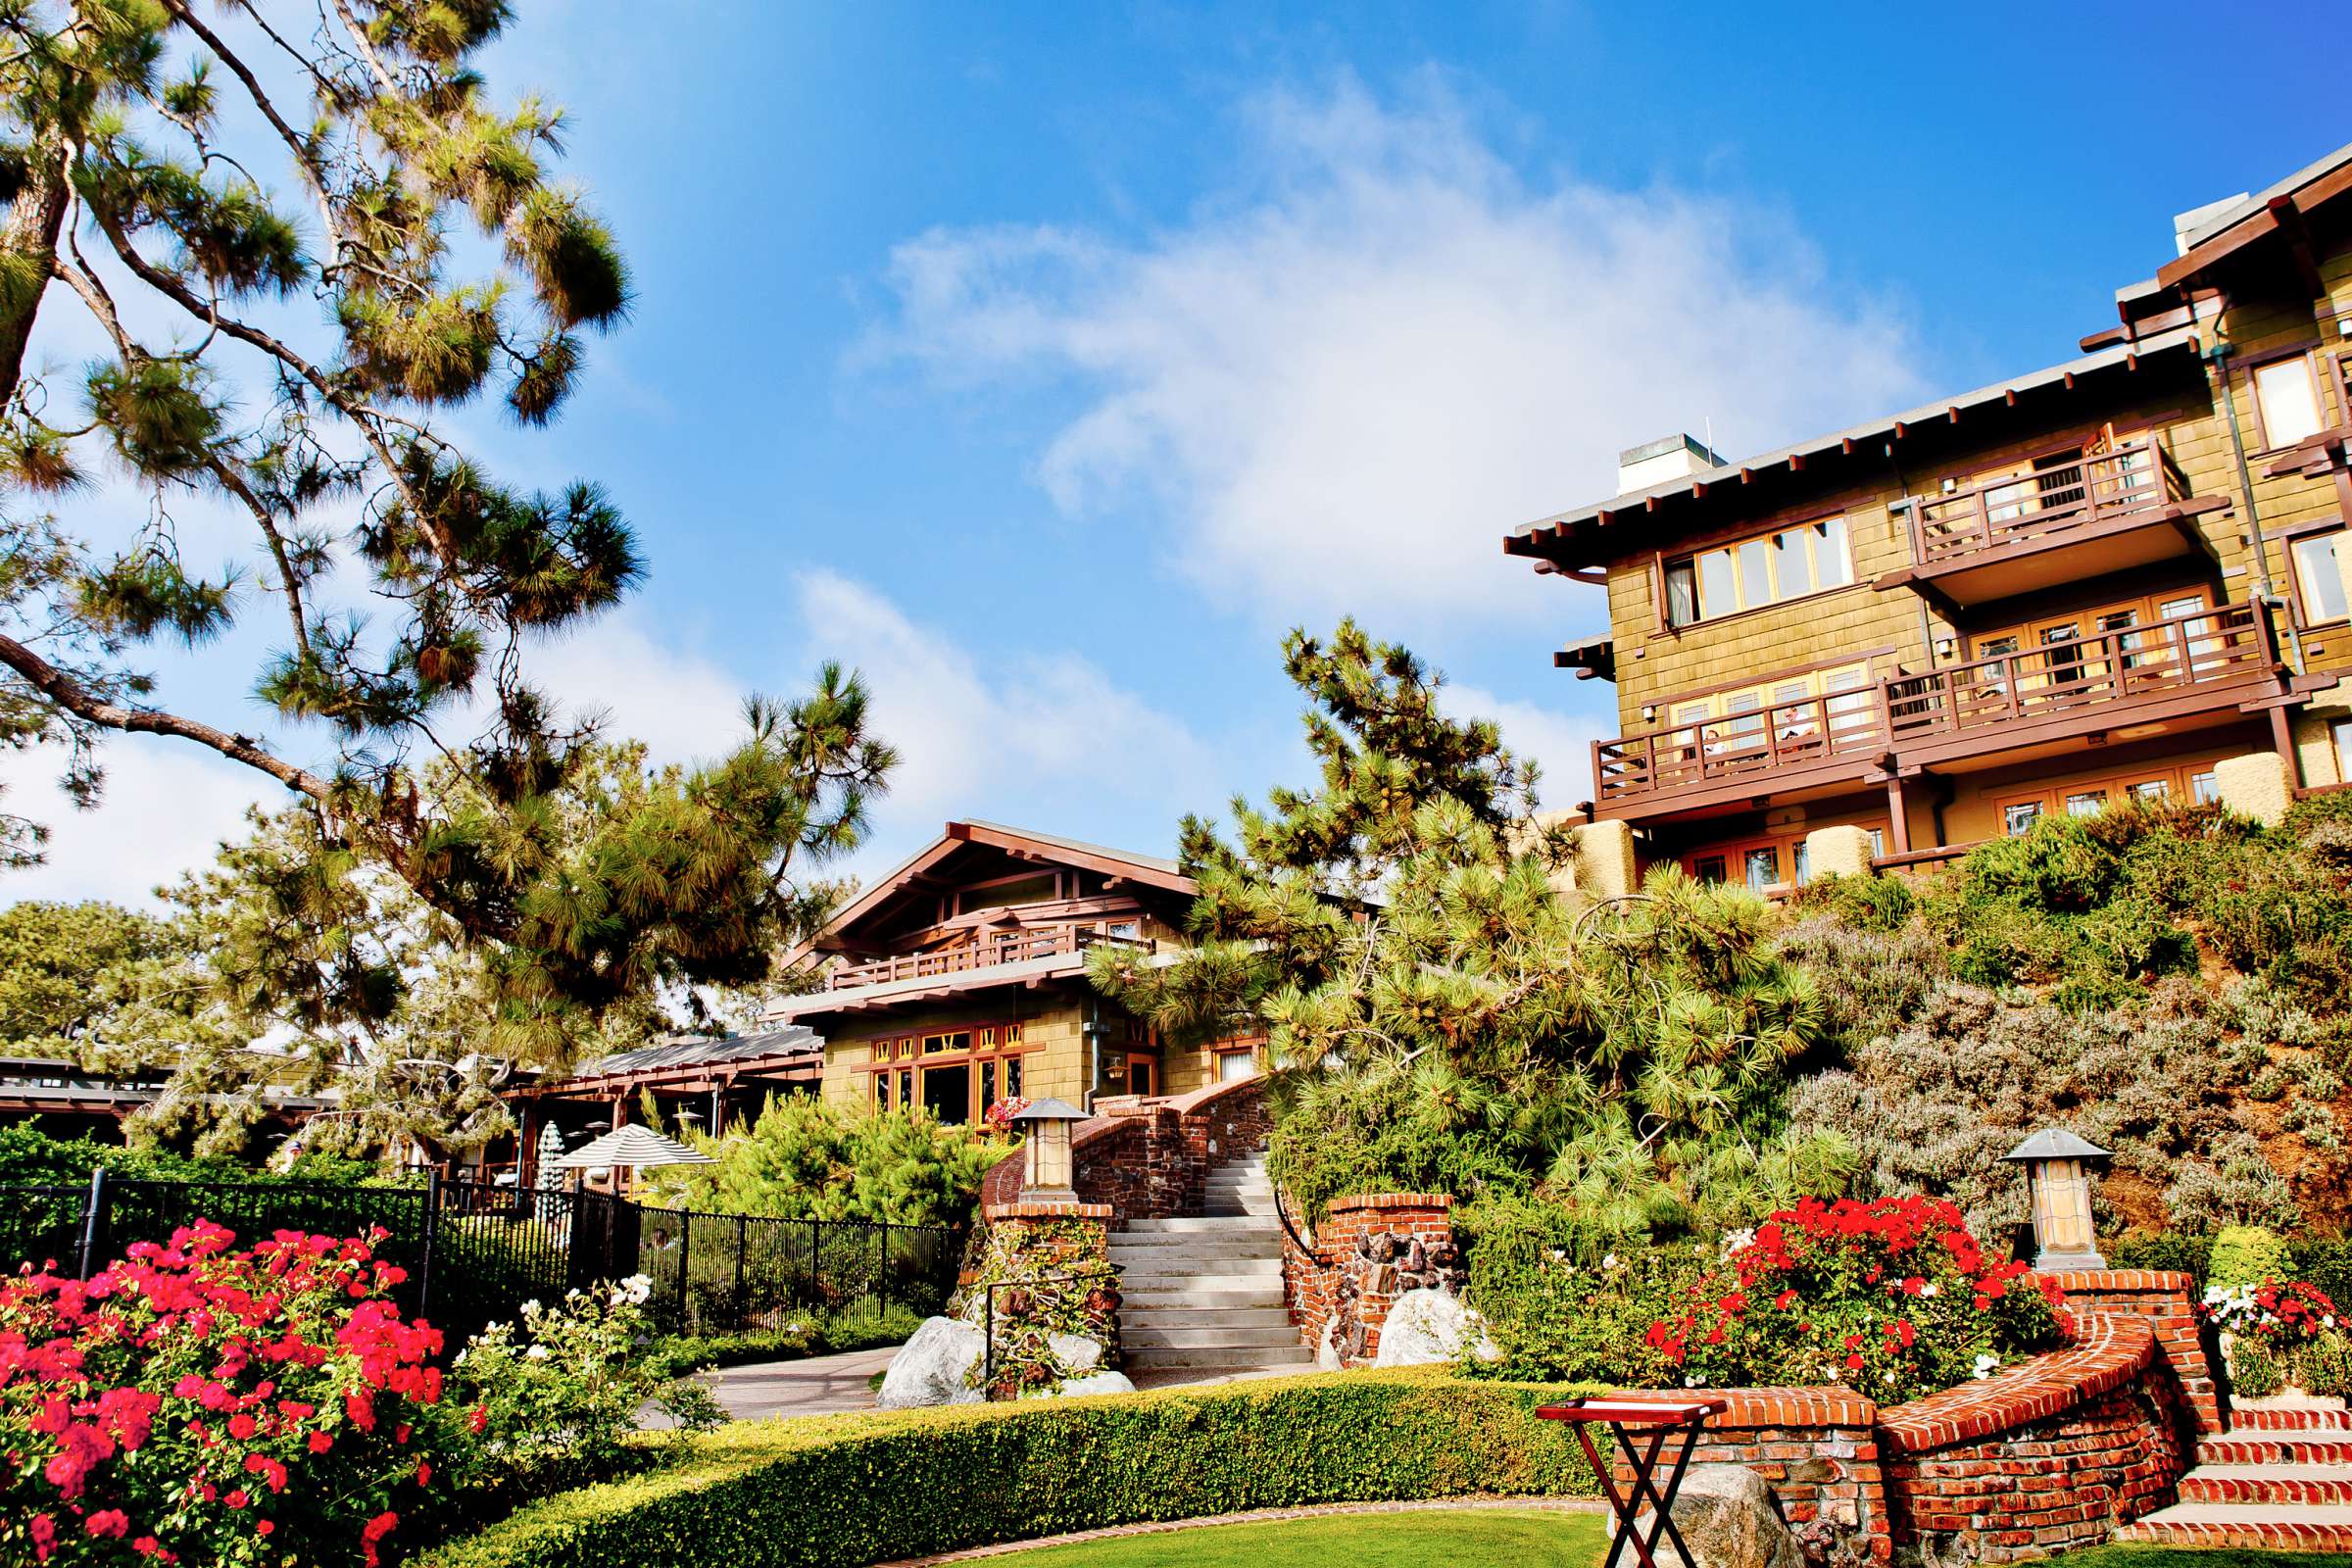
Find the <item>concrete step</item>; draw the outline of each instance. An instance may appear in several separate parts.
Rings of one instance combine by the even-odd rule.
[[[1260,1239],[1195,1235],[1113,1243],[1108,1250],[1109,1262],[1120,1267],[1140,1266],[1149,1267],[1174,1260],[1187,1261],[1260,1258],[1279,1264],[1280,1253],[1277,1248]]]
[[[2352,1431],[2352,1411],[2339,1403],[2322,1404],[2314,1403],[2289,1406],[2272,1406],[2255,1408],[2233,1407],[2229,1416],[2232,1432]]]
[[[2197,1465],[2220,1464],[2352,1464],[2352,1430],[2323,1431],[2235,1432],[2224,1437],[2201,1440],[2196,1450]]]
[[[1145,1244],[1165,1236],[1217,1236],[1277,1238],[1280,1232],[1279,1221],[1242,1216],[1208,1216],[1200,1217],[1131,1220],[1108,1239],[1114,1245],[1125,1240]]]
[[[1282,1321],[1261,1326],[1217,1326],[1147,1327],[1130,1325],[1123,1317],[1120,1324],[1120,1343],[1123,1349],[1225,1347],[1230,1348],[1275,1348],[1299,1343],[1299,1334],[1284,1317]]]
[[[2333,1552],[2352,1551],[2352,1506],[2180,1502],[2116,1530],[2114,1541],[2184,1547],[2229,1547],[2278,1551]]]
[[[1274,1329],[1292,1331],[1288,1310],[1283,1306],[1226,1308],[1186,1306],[1162,1308],[1138,1308],[1123,1303],[1119,1317],[1122,1337],[1138,1331],[1152,1333],[1198,1329]]]
[[[2352,1464],[2205,1464],[2189,1472],[2180,1483],[2180,1499],[2184,1502],[2352,1505]]]
[[[1210,1368],[1254,1369],[1268,1367],[1312,1367],[1314,1355],[1303,1344],[1281,1348],[1189,1347],[1122,1347],[1123,1358],[1130,1368]]]
[[[1281,1276],[1274,1270],[1248,1272],[1222,1269],[1195,1274],[1130,1274],[1123,1276],[1119,1289],[1124,1298],[1164,1295],[1193,1297],[1202,1293],[1264,1292],[1270,1290],[1279,1296],[1282,1291]]]
[[[1285,1295],[1279,1285],[1248,1288],[1200,1288],[1138,1290],[1121,1290],[1122,1312],[1161,1310],[1171,1308],[1196,1308],[1207,1310],[1285,1308]]]

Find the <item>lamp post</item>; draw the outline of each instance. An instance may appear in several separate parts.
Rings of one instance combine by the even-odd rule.
[[[2111,1157],[2109,1152],[2063,1129],[2040,1129],[2002,1157],[2025,1166],[2036,1248],[2035,1266],[2042,1269],[2103,1269],[2107,1264],[2096,1249],[2092,1204],[2092,1168]]]
[[[1035,1100],[1007,1119],[1023,1126],[1026,1141],[1023,1200],[1075,1202],[1070,1128],[1087,1117],[1085,1112],[1057,1099]]]

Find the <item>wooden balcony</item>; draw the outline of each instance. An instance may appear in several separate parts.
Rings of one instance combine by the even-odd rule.
[[[2266,619],[2249,604],[2235,604],[2142,626],[2120,629],[1884,681],[1858,691],[1809,698],[1645,734],[1593,743],[1596,805],[1602,815],[1635,818],[1740,805],[1765,795],[1782,802],[1936,766],[1949,771],[1991,765],[2036,747],[2134,726],[2158,730],[2233,718],[2242,709],[2279,691],[2282,667]]]
[[[1094,946],[1118,946],[1151,953],[1156,945],[1149,939],[1113,936],[1067,925],[983,936],[977,944],[906,955],[835,969],[828,977],[827,990],[842,991],[905,980],[952,975],[1033,959],[1080,954]]]
[[[2193,498],[2159,442],[2145,438],[2118,445],[2114,450],[1946,494],[1906,498],[1914,565],[1877,578],[1878,589],[1912,587],[1950,609],[1984,603],[2076,579],[2091,572],[2108,573],[2207,549],[2193,519],[2227,505],[2220,498]]]

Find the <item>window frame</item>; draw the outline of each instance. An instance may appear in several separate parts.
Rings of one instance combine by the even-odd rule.
[[[2257,447],[2251,457],[2266,457],[2287,450],[2332,427],[2329,405],[2331,389],[2321,366],[2322,354],[2316,340],[2250,357],[2244,363],[2248,401],[2252,411]],[[2284,441],[2274,439],[2261,394],[2261,373],[2290,361],[2302,361],[2311,386],[2317,428],[2312,433]]]
[[[2342,556],[2338,555],[2339,589],[2348,609],[2346,614],[2328,618],[2311,618],[2306,599],[2306,581],[2299,549],[2319,538],[2333,535],[2352,535],[2352,521],[2341,515],[2313,519],[2281,528],[2272,535],[2281,546],[2287,580],[2289,608],[2293,625],[2299,630],[2335,626],[2352,620],[2352,574],[2345,573]]]
[[[1861,586],[1854,556],[1854,513],[1850,508],[1798,517],[1674,554],[1661,551],[1653,554],[1652,576],[1654,614],[1659,629],[1670,634]],[[1767,585],[1775,596],[1757,604],[1739,602],[1731,608],[1710,612],[1703,560],[1720,555],[1726,559],[1728,589],[1736,602],[1745,600],[1741,552],[1749,546],[1760,547]],[[1798,593],[1779,597],[1779,538],[1800,533],[1806,536],[1805,564],[1811,585]],[[1680,567],[1688,570],[1694,618],[1677,624],[1672,618],[1670,577]],[[1823,537],[1835,525],[1843,551],[1837,564],[1840,581],[1825,584],[1819,550]]]
[[[1020,1060],[1042,1050],[1024,1039],[1027,1019],[998,1016],[987,1022],[967,1021],[919,1027],[858,1042],[844,1042],[845,1051],[864,1046],[869,1059],[852,1069],[866,1079],[861,1096],[869,1110],[900,1109],[924,1101],[925,1076],[933,1069],[959,1066],[968,1068],[967,1102],[973,1105],[965,1125],[976,1125],[985,1117],[989,1104],[979,1103],[984,1065]],[[958,1051],[926,1051],[928,1041],[963,1036],[969,1044]],[[991,1076],[1001,1092],[1005,1074],[1001,1066]],[[880,1081],[893,1080],[898,1088],[886,1093]],[[1019,1069],[1024,1079],[1029,1075],[1025,1066]]]

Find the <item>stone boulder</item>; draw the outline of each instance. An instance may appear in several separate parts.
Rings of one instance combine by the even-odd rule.
[[[1131,1393],[1136,1392],[1134,1384],[1121,1372],[1104,1370],[1071,1378],[1060,1384],[1050,1396],[1070,1397]]]
[[[1755,1471],[1737,1464],[1698,1464],[1690,1469],[1670,1510],[1673,1521],[1688,1545],[1696,1568],[1805,1568],[1806,1560],[1799,1540],[1780,1514],[1769,1487]],[[1674,1561],[1671,1542],[1661,1537],[1656,1553],[1661,1563]],[[1645,1509],[1637,1524],[1646,1539],[1655,1512]]]
[[[1439,1290],[1421,1289],[1407,1292],[1394,1301],[1385,1320],[1373,1365],[1383,1367],[1450,1363],[1458,1359],[1467,1346],[1479,1359],[1494,1359],[1501,1353],[1458,1298]]]
[[[1105,1348],[1102,1343],[1083,1335],[1055,1333],[1048,1336],[1048,1348],[1057,1361],[1070,1369],[1074,1379],[1098,1371],[1104,1360]]]
[[[983,1391],[970,1386],[966,1379],[982,1361],[987,1342],[980,1329],[949,1317],[929,1317],[894,1356],[886,1370],[877,1402],[882,1410],[983,1401]]]

